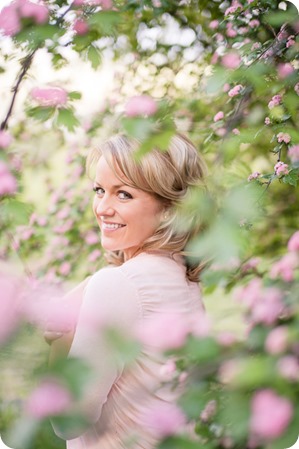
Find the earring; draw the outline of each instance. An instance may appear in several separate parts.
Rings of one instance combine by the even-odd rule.
[[[169,218],[169,214],[168,211],[166,211],[163,216],[163,219],[166,220]]]

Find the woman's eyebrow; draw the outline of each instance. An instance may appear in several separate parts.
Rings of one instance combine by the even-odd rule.
[[[112,185],[111,187],[116,190],[123,187],[131,187],[126,184],[114,184],[116,185]],[[101,183],[98,181],[94,181],[96,185],[101,186],[102,188],[102,183]]]

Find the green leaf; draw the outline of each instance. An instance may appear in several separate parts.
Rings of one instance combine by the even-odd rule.
[[[68,98],[71,100],[77,100],[81,99],[82,95],[80,92],[76,91],[72,91],[68,93]]]
[[[144,140],[148,138],[150,134],[154,132],[156,125],[150,118],[138,117],[131,118],[123,117],[121,122],[123,127],[128,134],[133,137],[140,140]]]
[[[102,35],[110,36],[115,34],[117,25],[121,22],[121,16],[119,12],[115,11],[101,11],[96,13],[92,14],[88,22],[91,29],[94,28],[101,32]]]
[[[197,361],[198,363],[210,361],[214,361],[218,357],[220,353],[220,349],[219,345],[213,338],[209,337],[198,339],[193,337],[189,337],[186,347],[186,352],[192,359]]]
[[[54,115],[56,108],[52,107],[43,107],[37,106],[35,107],[26,109],[26,112],[28,116],[34,118],[35,120],[42,121],[42,122],[46,121],[52,117]]]
[[[232,391],[228,391],[223,395],[222,402],[222,409],[219,415],[219,419],[221,424],[227,429],[228,429],[228,433],[232,435],[232,438],[238,441],[245,439],[247,437],[248,427],[248,423],[250,415],[250,411],[249,398],[244,394],[237,392]]]
[[[91,63],[93,69],[97,69],[97,68],[101,63],[102,60],[101,55],[101,51],[94,46],[92,45],[90,45],[87,52],[87,57],[88,59]]]
[[[272,12],[268,14],[264,14],[263,19],[266,23],[267,22],[273,26],[279,26],[285,23],[292,23],[297,20],[297,16],[298,12],[296,8],[294,7],[292,8],[291,8],[286,11],[279,10],[279,11]]]
[[[194,441],[182,436],[172,436],[167,438],[157,447],[160,449],[199,449],[200,445],[199,447],[198,441]],[[208,445],[210,444],[205,444],[205,449],[212,449],[213,446]]]
[[[283,178],[283,182],[287,184],[291,185],[295,187],[297,186],[299,174],[298,172],[299,170],[297,169],[293,169],[295,170],[291,170],[287,176],[286,174]]]
[[[163,150],[166,151],[169,146],[169,144],[171,139],[174,134],[174,130],[166,130],[166,131],[159,133],[151,135],[149,138],[144,141],[143,141],[138,150],[138,152],[136,152],[136,158],[139,159],[144,155],[146,154],[155,148],[158,148],[163,151]]]
[[[11,223],[14,225],[23,225],[28,224],[29,218],[32,212],[32,208],[29,204],[19,201],[15,199],[6,199],[1,202],[0,214],[0,218],[2,222],[7,223]]]
[[[65,126],[70,132],[74,131],[75,128],[80,125],[79,121],[76,117],[72,109],[68,109],[64,108],[66,109],[59,109],[57,120],[56,122],[58,126]]]

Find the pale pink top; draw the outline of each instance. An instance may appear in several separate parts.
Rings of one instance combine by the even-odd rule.
[[[148,321],[162,314],[171,313],[179,314],[181,321],[187,323],[202,317],[203,311],[199,285],[186,279],[186,270],[181,258],[174,259],[169,253],[141,253],[118,267],[109,267],[101,269],[91,277],[86,287],[73,343],[69,355],[87,359],[97,371],[97,377],[80,405],[80,410],[84,409],[92,424],[81,434],[61,435],[56,428],[56,433],[67,441],[67,449],[150,449],[155,447],[156,438],[142,423],[142,417],[148,407],[164,401],[174,401],[174,395],[169,388],[161,385],[161,367],[166,362],[158,347],[144,345],[143,350],[134,363],[127,368],[121,360],[116,360],[104,341],[99,341],[99,336],[93,332],[97,325],[109,322],[129,331],[146,325]]]

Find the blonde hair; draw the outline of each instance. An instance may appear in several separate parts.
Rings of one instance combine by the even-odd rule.
[[[87,158],[86,164],[88,174],[103,154],[107,162],[118,178],[122,175],[127,178],[126,184],[152,194],[164,204],[164,208],[170,212],[169,217],[161,222],[154,234],[145,240],[140,251],[163,250],[186,257],[185,247],[190,240],[199,230],[199,225],[194,222],[194,217],[189,222],[188,228],[177,225],[178,217],[177,207],[182,203],[190,188],[204,185],[203,181],[206,170],[205,163],[190,140],[181,134],[177,134],[172,137],[167,150],[160,150],[157,146],[138,161],[134,155],[140,146],[139,142],[124,135],[119,134],[110,138],[98,148],[91,151]],[[203,264],[196,263],[190,266],[190,260],[186,258],[187,277],[192,281],[198,281]],[[124,261],[124,255],[122,251],[111,251],[106,253],[106,259],[110,264],[121,265]]]

